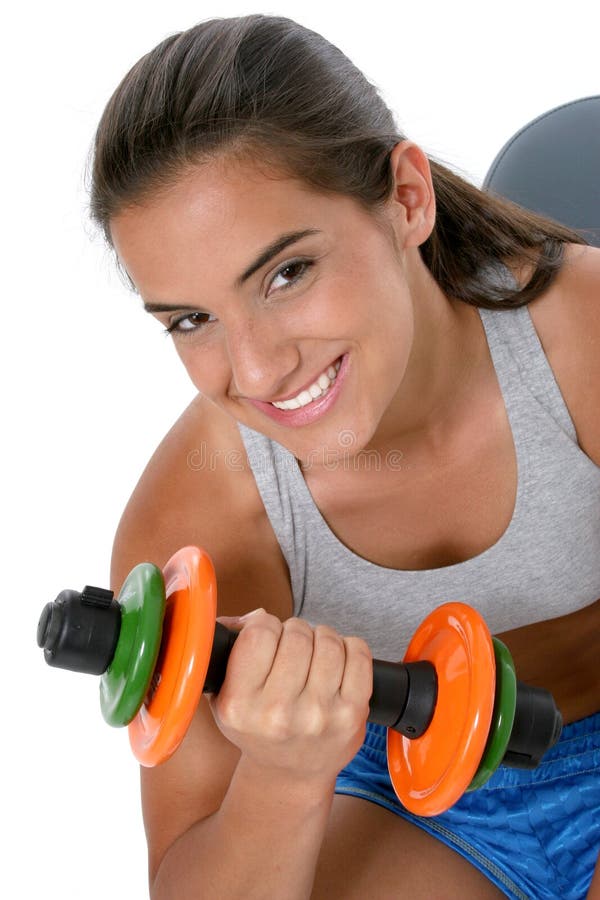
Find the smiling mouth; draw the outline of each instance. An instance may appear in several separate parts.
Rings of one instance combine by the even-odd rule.
[[[336,379],[341,363],[341,357],[336,362],[329,366],[313,383],[293,397],[280,401],[274,401],[270,404],[280,410],[293,410],[310,405],[313,401],[322,397],[327,393]]]

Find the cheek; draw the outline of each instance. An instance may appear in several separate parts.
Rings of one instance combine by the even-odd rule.
[[[284,308],[279,321],[281,329],[295,339],[304,339],[357,340],[368,325],[375,305],[371,294],[371,303],[364,286],[347,278],[336,278],[332,277],[312,286],[306,293]]]
[[[223,348],[223,342],[211,341],[200,341],[196,344],[175,344],[176,351],[192,382],[199,392],[210,398],[215,397],[226,389],[228,384],[228,372],[230,371]]]
[[[382,387],[382,397],[392,396],[398,389],[405,375],[408,366],[414,338],[414,314],[411,300],[405,289],[399,284],[393,292],[377,297],[380,304],[379,308],[373,307],[368,321],[369,357],[371,366]]]

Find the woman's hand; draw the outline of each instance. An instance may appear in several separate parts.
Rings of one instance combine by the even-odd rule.
[[[291,618],[283,623],[260,608],[240,619],[224,618],[218,619],[226,626],[240,631],[229,658],[225,680],[219,693],[208,698],[218,726],[227,739],[238,747],[247,761],[260,768],[304,781],[330,783],[355,754],[363,741],[372,687],[372,656],[366,643],[357,637],[344,638],[327,626],[312,627],[301,619]]]

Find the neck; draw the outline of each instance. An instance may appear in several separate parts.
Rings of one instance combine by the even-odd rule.
[[[434,451],[444,446],[455,429],[453,424],[468,410],[476,376],[482,376],[489,359],[486,340],[481,341],[482,324],[477,309],[461,301],[449,299],[445,296],[419,257],[418,263],[414,266],[409,284],[414,298],[414,337],[407,368],[400,387],[387,409],[366,449],[403,448],[408,446],[429,448]]]

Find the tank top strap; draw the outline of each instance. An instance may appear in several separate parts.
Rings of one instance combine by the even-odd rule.
[[[303,597],[306,567],[304,557],[311,517],[317,512],[313,504],[308,501],[309,495],[300,470],[298,461],[292,453],[278,443],[238,421],[237,425],[246,451],[249,465],[272,528],[289,569],[294,597]]]
[[[529,305],[510,310],[492,310],[479,308],[498,379],[504,395],[509,417],[511,416],[511,398],[516,387],[519,391],[527,390],[558,426],[573,442],[577,443],[576,430],[566,404],[530,315]],[[514,430],[515,423],[511,421]]]

